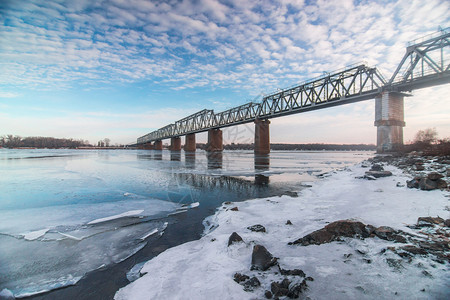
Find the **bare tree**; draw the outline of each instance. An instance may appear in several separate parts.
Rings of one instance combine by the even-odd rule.
[[[420,130],[418,131],[415,136],[414,143],[431,144],[436,142],[438,138],[438,134],[436,130],[436,128],[426,128],[428,129]]]
[[[111,140],[109,138],[105,138],[104,141],[106,147],[109,147],[110,143]]]

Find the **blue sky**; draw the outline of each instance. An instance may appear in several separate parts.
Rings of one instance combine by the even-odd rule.
[[[441,0],[359,1],[313,1],[291,0],[265,1],[218,0],[178,1],[117,0],[47,0],[0,0],[0,135],[45,136],[81,138],[94,143],[108,136],[113,143],[130,143],[140,136],[204,108],[220,111],[248,102],[270,92],[361,61],[377,66],[388,79],[404,54],[408,41],[450,25],[450,2]],[[360,103],[274,119],[271,124],[271,141],[290,143],[375,143],[374,100]],[[436,128],[441,137],[450,137],[450,105],[448,99],[450,89],[449,85],[416,91],[405,102],[405,141],[411,140],[417,130],[432,127]],[[224,136],[227,142],[251,142],[252,125],[244,125],[227,131]],[[200,134],[198,140],[205,141],[205,134]]]

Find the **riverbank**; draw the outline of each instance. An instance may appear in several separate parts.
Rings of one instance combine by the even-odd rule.
[[[360,299],[383,298],[445,299],[449,297],[449,252],[448,245],[449,229],[445,222],[449,217],[449,191],[437,190],[426,191],[408,188],[406,182],[413,180],[415,175],[411,175],[392,165],[388,165],[385,159],[373,160],[393,175],[379,178],[366,174],[371,163],[365,162],[333,172],[321,175],[324,179],[310,184],[310,188],[299,191],[299,197],[280,196],[246,201],[238,203],[224,202],[214,215],[205,220],[205,233],[202,238],[167,250],[145,264],[140,271],[142,277],[120,290],[116,295],[115,299],[210,299],[214,298],[239,299],[248,299],[290,296],[309,297],[313,299]],[[425,159],[422,164],[404,165],[403,170],[413,168],[418,172],[430,170],[437,165],[449,165]],[[230,243],[230,237],[234,231],[241,237],[242,241],[234,235]],[[416,165],[425,166],[422,171],[417,170]],[[434,217],[434,219],[419,219],[421,217]]]

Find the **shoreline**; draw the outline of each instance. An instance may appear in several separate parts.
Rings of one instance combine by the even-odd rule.
[[[341,239],[317,245],[306,246],[289,244],[339,220],[348,220],[379,228],[388,228],[424,239],[428,238],[419,230],[414,229],[420,217],[436,217],[449,218],[448,201],[449,191],[417,191],[406,187],[406,182],[415,177],[392,165],[394,160],[386,156],[378,156],[370,163],[382,165],[392,176],[370,180],[364,177],[369,166],[367,161],[334,173],[327,178],[313,183],[311,188],[300,191],[298,198],[286,196],[249,200],[237,203],[225,203],[210,217],[205,220],[205,232],[203,238],[167,250],[146,263],[141,270],[142,277],[118,291],[114,299],[165,298],[205,299],[219,295],[228,295],[230,299],[270,298],[280,291],[283,284],[287,287],[297,286],[297,296],[316,298],[366,298],[399,296],[421,298],[450,296],[445,288],[450,282],[444,278],[448,271],[448,250],[444,251],[445,262],[437,261],[435,253],[416,255],[399,251],[399,246],[413,246],[411,238],[404,243],[384,239],[374,235],[366,238],[345,236]],[[278,258],[277,263],[265,270],[251,270],[255,246],[263,246],[272,258]],[[244,241],[227,246],[230,235],[235,231]],[[447,226],[433,223],[432,227],[448,236],[449,231]],[[256,225],[264,226],[264,232],[250,230]],[[300,268],[305,277],[290,274],[299,273]],[[433,166],[432,162],[424,164],[426,168]],[[412,283],[417,290],[411,288]],[[407,165],[404,170],[412,167]]]

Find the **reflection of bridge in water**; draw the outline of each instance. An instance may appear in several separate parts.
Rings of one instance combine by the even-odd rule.
[[[254,158],[254,181],[253,181],[235,176],[208,174],[185,173],[181,172],[175,172],[173,176],[178,176],[186,182],[195,187],[208,187],[212,188],[220,186],[222,189],[225,185],[236,187],[233,185],[245,186],[245,189],[249,189],[254,188],[254,185],[261,186],[268,185],[270,181],[269,176],[262,174],[270,169],[270,156],[267,154],[255,155]],[[205,155],[206,156],[207,170],[223,169],[223,152],[206,152]],[[185,168],[192,170],[196,168],[197,160],[197,155],[203,155],[195,152],[184,152],[184,158]],[[154,150],[138,154],[138,159],[147,160],[155,160],[159,161],[163,160],[163,152],[158,150]],[[170,151],[170,161],[182,161],[182,151]]]
[[[405,92],[428,87],[450,83],[450,27],[437,33],[414,41],[407,47],[405,55],[390,79],[386,81],[377,68],[363,64],[351,66],[302,83],[298,85],[264,96],[260,104],[252,102],[218,113],[205,109],[138,138],[136,145],[141,149],[149,149],[162,150],[162,139],[171,139],[170,150],[181,151],[181,136],[185,136],[184,150],[190,152],[196,150],[195,133],[208,132],[208,140],[207,151],[212,152],[223,151],[223,142],[221,128],[255,122],[254,153],[270,153],[269,119],[367,100],[375,99],[375,125],[377,129],[377,151],[382,152],[399,150],[403,145],[404,109],[404,97],[409,96]]]

